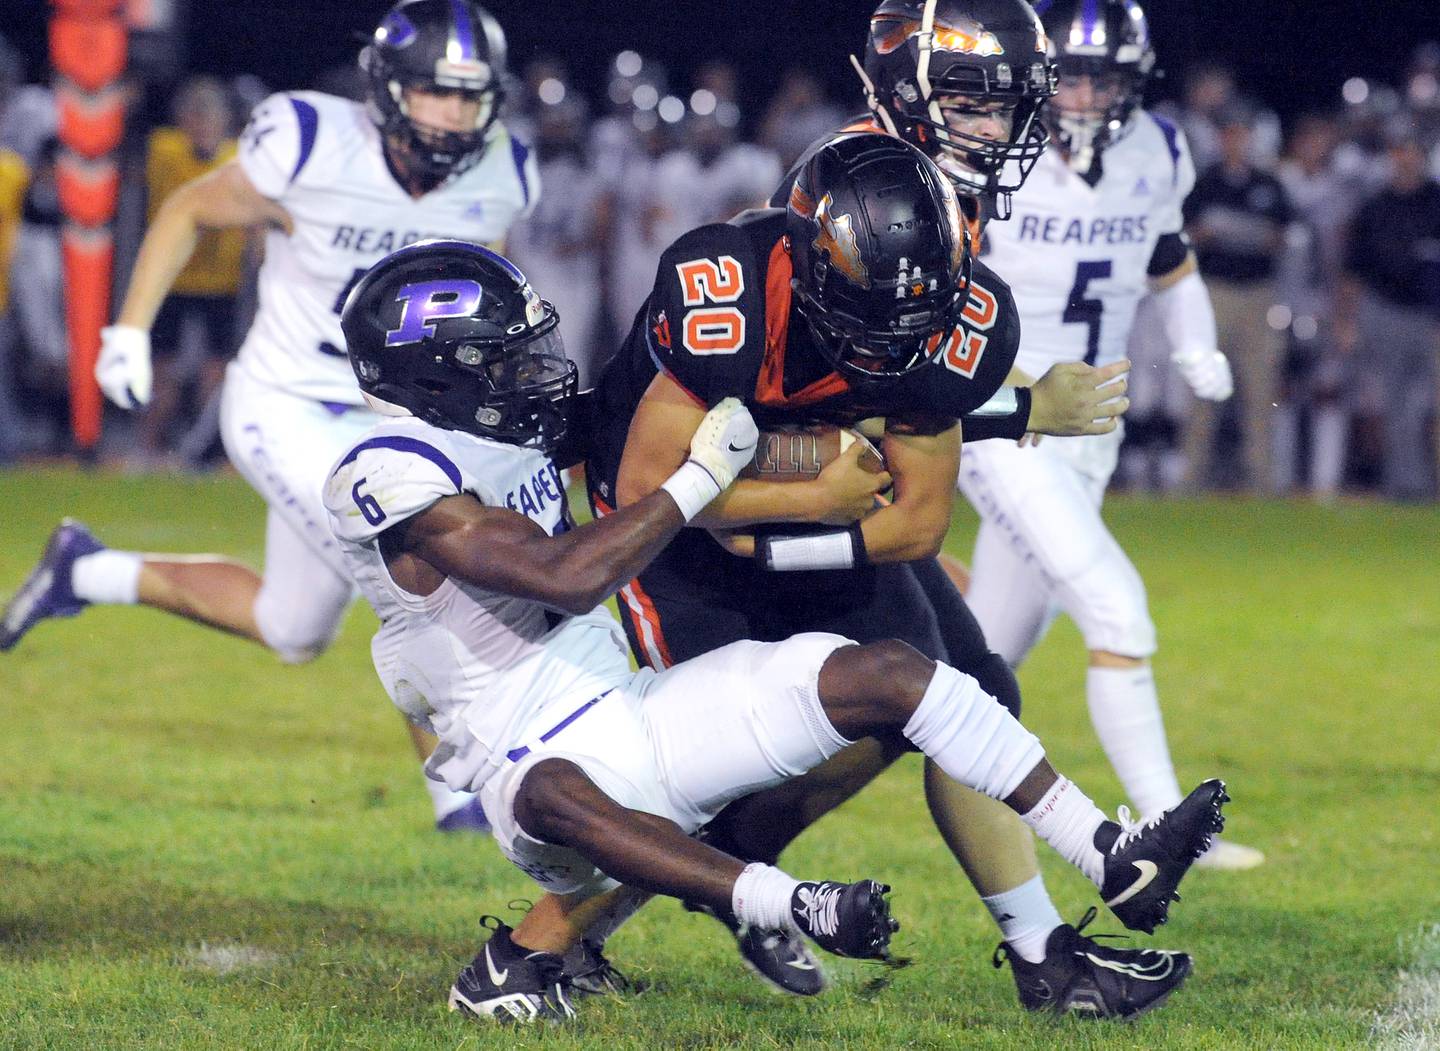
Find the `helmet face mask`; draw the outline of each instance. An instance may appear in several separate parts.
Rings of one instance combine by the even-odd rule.
[[[360,56],[360,65],[368,80],[368,108],[372,119],[409,170],[427,183],[438,183],[471,167],[482,157],[504,93],[506,46],[502,29],[484,9],[470,0],[403,0],[385,16]],[[451,97],[459,95],[458,112],[451,104]],[[447,108],[459,118],[445,116]]]
[[[441,428],[463,431],[490,440],[550,452],[566,435],[568,404],[579,386],[576,366],[566,358],[554,308],[535,294],[519,271],[505,259],[480,246],[458,241],[424,241],[404,248],[381,261],[356,285],[341,316],[351,363],[367,402],[390,415],[410,414]]]
[[[1059,91],[1047,114],[1072,169],[1083,174],[1090,171],[1098,154],[1124,136],[1141,101],[1155,59],[1145,15],[1135,0],[1038,0],[1036,8],[1046,26],[1060,75]]]
[[[967,227],[962,221],[954,189],[937,167],[915,148],[888,134],[860,133],[839,137],[815,153],[799,172],[787,206],[787,237],[794,271],[793,290],[796,308],[828,363],[849,380],[866,383],[890,380],[917,370],[941,352],[967,301],[972,261]]]
[[[1054,75],[1040,24],[1024,0],[883,0],[872,16],[863,74],[875,113],[886,129],[916,146],[937,162],[963,193],[1005,196],[1017,190],[1045,148],[1049,133],[1038,117],[1045,99],[1054,93]],[[964,118],[1006,114],[1007,120],[978,121]]]

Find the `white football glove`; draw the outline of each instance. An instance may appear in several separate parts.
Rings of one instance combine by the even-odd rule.
[[[758,429],[747,408],[737,398],[729,397],[720,402],[707,413],[691,439],[689,459],[703,466],[712,476],[722,491],[731,485],[739,473],[753,458],[758,441]]]
[[[112,325],[101,329],[101,348],[95,369],[95,378],[101,389],[110,400],[124,409],[137,409],[147,405],[152,393],[152,373],[149,331],[136,327],[123,325]]]
[[[758,441],[758,430],[749,412],[739,400],[733,397],[724,399],[705,415],[691,439],[689,459],[660,486],[674,499],[687,522],[734,482],[738,474],[753,458]]]
[[[1171,357],[1196,397],[1209,401],[1220,402],[1227,400],[1232,394],[1234,388],[1232,372],[1227,358],[1221,351],[1191,348],[1175,352]]]

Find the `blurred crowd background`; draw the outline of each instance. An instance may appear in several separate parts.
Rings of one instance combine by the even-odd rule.
[[[1353,77],[1328,104],[1280,119],[1269,100],[1246,95],[1225,66],[1203,64],[1169,72],[1158,108],[1185,129],[1200,176],[1185,213],[1240,391],[1223,406],[1196,405],[1169,368],[1159,328],[1141,315],[1132,343],[1134,400],[1118,484],[1135,489],[1188,492],[1211,488],[1329,499],[1350,491],[1404,501],[1436,500],[1440,350],[1440,44],[1415,47],[1387,81]],[[544,189],[538,209],[510,238],[509,252],[560,312],[567,346],[589,379],[613,350],[649,289],[661,250],[683,231],[762,203],[807,144],[861,109],[859,90],[843,98],[801,66],[782,71],[769,98],[745,90],[735,65],[704,62],[677,76],[632,50],[610,58],[602,88],[585,92],[559,58],[534,58],[516,71],[505,118],[537,151]],[[12,47],[0,42],[0,460],[71,456],[58,201],[55,188],[56,104],[53,93]],[[206,470],[223,463],[217,432],[217,386],[252,314],[259,239],[229,232],[205,236],[155,326],[156,395],[147,412],[135,419],[110,408],[99,456],[137,470]],[[228,160],[250,109],[271,90],[257,76],[130,76],[124,82],[128,111],[116,232],[116,297],[121,294],[148,217],[172,188]],[[312,88],[359,98],[363,87],[352,62],[318,76]]]

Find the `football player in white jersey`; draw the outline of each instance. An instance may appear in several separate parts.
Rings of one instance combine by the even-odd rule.
[[[556,464],[584,450],[564,450],[577,371],[565,356],[556,316],[511,263],[478,245],[434,240],[400,250],[366,274],[344,305],[343,329],[359,385],[374,408],[393,417],[368,431],[340,456],[324,488],[324,506],[351,574],[382,620],[371,647],[376,670],[398,708],[441,738],[426,768],[454,789],[480,791],[502,852],[547,891],[566,923],[501,925],[450,990],[451,1007],[478,1017],[524,1020],[572,1015],[561,955],[576,944],[606,891],[618,884],[678,897],[767,930],[786,929],[840,955],[884,960],[892,931],[884,883],[796,880],[771,864],[743,862],[691,837],[724,806],[751,791],[799,776],[866,733],[899,732],[956,779],[1005,803],[1092,880],[1125,923],[1146,931],[1163,921],[1179,880],[1223,822],[1224,785],[1207,781],[1174,810],[1145,826],[1111,823],[1075,785],[1055,773],[1036,738],[970,677],[892,639],[863,646],[835,634],[805,633],[777,643],[739,641],[665,669],[632,671],[620,626],[600,604],[633,577],[753,459],[759,435],[745,406],[729,397],[712,406],[659,490],[584,526],[573,526]],[[1156,952],[1134,981],[1159,980],[1191,965],[1186,955]]]
[[[1173,125],[1138,106],[1154,58],[1144,14],[1133,0],[1041,0],[1036,5],[1059,63],[1059,86],[1048,117],[1055,142],[1014,195],[1011,218],[986,228],[987,262],[1012,284],[1024,331],[1017,366],[1029,375],[1041,375],[1056,362],[1081,361],[1101,366],[1125,357],[1127,338],[1140,298],[1150,295],[1172,348],[1172,358],[1197,397],[1218,401],[1230,397],[1230,365],[1216,347],[1216,321],[1182,229],[1181,206],[1195,179],[1184,137]],[[1158,814],[1182,798],[1166,739],[1150,661],[1157,644],[1141,578],[1100,517],[1101,500],[1116,462],[1123,431],[1048,440],[1034,449],[996,441],[965,446],[959,486],[982,517],[966,596],[991,645],[1014,665],[1022,661],[1060,610],[1074,618],[1088,648],[1087,700],[1097,735],[1132,801],[1146,815]],[[1202,864],[1243,869],[1262,862],[1260,851],[1219,842]]]
[[[505,36],[492,17],[471,0],[405,0],[388,12],[359,58],[370,88],[367,104],[309,91],[275,94],[256,107],[233,162],[180,188],[166,201],[144,239],[119,318],[106,330],[95,375],[105,393],[124,408],[141,408],[151,394],[149,330],[158,309],[194,246],[197,229],[268,226],[256,318],[225,378],[221,430],[229,459],[268,503],[264,576],[219,556],[144,555],[107,549],[79,523],[64,522],[53,535],[42,561],[7,609],[0,630],[0,649],[9,649],[42,618],[73,615],[91,603],[141,603],[254,640],[288,663],[308,662],[329,646],[355,590],[327,526],[320,493],[326,470],[341,449],[374,423],[346,361],[339,321],[345,295],[370,265],[403,245],[438,233],[499,244],[514,221],[532,208],[540,189],[535,161],[496,118],[505,68]],[[437,819],[445,828],[480,819],[468,800],[434,792]]]

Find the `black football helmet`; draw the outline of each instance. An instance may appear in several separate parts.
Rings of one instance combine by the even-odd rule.
[[[1006,197],[1019,188],[1046,146],[1049,134],[1038,117],[1045,100],[1055,93],[1055,76],[1041,24],[1026,0],[882,0],[872,15],[862,74],[873,113],[886,129],[925,151],[965,193]],[[1011,116],[1009,138],[994,140],[947,125],[945,110],[953,108],[964,113],[996,109]]]
[[[890,134],[859,132],[839,136],[815,152],[798,173],[788,201],[786,230],[794,271],[793,292],[797,308],[831,365],[848,379],[868,381],[906,375],[938,355],[967,301],[972,265],[969,237],[952,184],[922,152]]]
[[[396,143],[422,175],[437,182],[475,165],[484,153],[487,135],[498,114],[507,76],[505,35],[496,20],[473,0],[402,0],[388,12],[359,56],[360,65],[368,80],[368,108],[372,119],[388,139]],[[449,131],[418,123],[409,114],[404,92],[407,87],[431,90],[459,90],[476,95],[480,105],[474,128],[463,131]]]
[[[1036,0],[1035,9],[1042,19],[1061,79],[1088,78],[1097,103],[1083,109],[1061,109],[1059,100],[1051,103],[1047,116],[1067,154],[1067,161],[1076,172],[1089,172],[1096,156],[1125,133],[1133,113],[1138,107],[1155,60],[1148,23],[1136,0]]]
[[[374,265],[348,295],[341,321],[351,363],[367,401],[375,410],[392,415],[413,415],[438,427],[467,432],[484,438],[550,452],[566,434],[568,405],[579,384],[576,366],[566,358],[554,307],[535,293],[524,276],[511,262],[484,247],[456,240],[427,240],[402,248]]]

